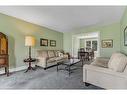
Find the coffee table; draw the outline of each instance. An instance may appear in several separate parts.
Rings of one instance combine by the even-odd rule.
[[[71,71],[75,69],[71,69],[72,66],[80,62],[80,60],[78,59],[67,59],[66,61],[60,62],[57,63],[57,72],[60,70],[64,70],[68,71],[69,75],[69,77],[71,73],[73,72]],[[60,69],[59,66],[61,65],[65,65],[66,66],[65,69]]]

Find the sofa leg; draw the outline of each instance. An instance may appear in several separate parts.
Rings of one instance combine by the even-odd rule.
[[[91,84],[86,82],[85,81],[85,86],[89,86]]]
[[[44,68],[45,71],[47,68]]]

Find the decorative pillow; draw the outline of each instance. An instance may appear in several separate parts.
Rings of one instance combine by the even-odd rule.
[[[62,54],[59,50],[58,52],[58,56],[61,57],[65,56],[63,54],[63,52]]]
[[[125,54],[118,53],[114,53],[110,59],[108,65],[109,68],[115,71],[119,72],[123,72],[127,64],[127,56],[123,55]]]

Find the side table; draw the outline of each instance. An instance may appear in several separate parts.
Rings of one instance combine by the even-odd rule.
[[[31,65],[32,62],[36,62],[38,60],[34,58],[26,58],[28,59],[24,59],[24,62],[29,64],[29,65],[26,71],[25,72],[25,73],[29,71],[30,70],[35,70]]]

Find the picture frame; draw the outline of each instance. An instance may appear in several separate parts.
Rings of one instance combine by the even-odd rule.
[[[127,46],[127,25],[124,29],[124,46]]]
[[[40,41],[40,46],[48,46],[48,39],[45,39],[41,38]]]
[[[102,48],[113,48],[113,40],[111,39],[105,39],[107,40],[102,40]]]
[[[55,47],[56,47],[56,40],[50,40],[50,46]]]

